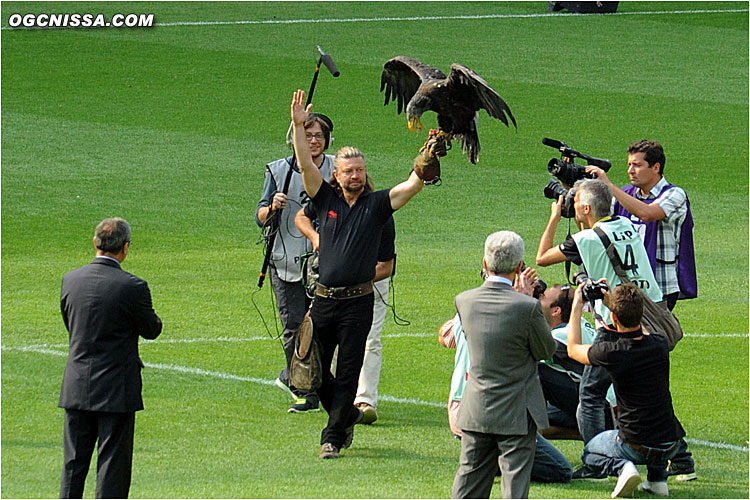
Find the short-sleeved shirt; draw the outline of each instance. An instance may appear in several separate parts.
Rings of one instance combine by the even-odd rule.
[[[393,217],[391,216],[383,228],[383,229],[378,250],[377,259],[378,262],[387,262],[395,258],[395,223]],[[317,219],[317,214],[314,207],[310,202],[304,206],[304,215],[315,222]]]
[[[600,227],[609,238],[622,262],[623,269],[630,280],[655,302],[661,301],[663,297],[655,279],[644,245],[632,223],[624,217],[615,217],[598,220],[594,227]],[[584,229],[570,237],[558,247],[568,260],[578,265],[583,264],[589,277],[594,280],[606,278],[613,289],[622,282],[615,270],[597,233],[592,229]],[[611,323],[610,313],[601,300],[596,300],[595,311],[607,325]]]
[[[614,341],[604,341],[592,344],[588,352],[588,359],[593,366],[602,366],[607,370],[613,383],[618,405],[618,426],[621,439],[630,443],[651,446],[675,442],[686,435],[674,414],[669,386],[669,352],[666,341],[661,337],[645,334],[640,341],[622,337]]]
[[[377,262],[387,262],[395,258],[395,225],[393,217],[391,216],[383,227],[377,258]]]
[[[583,365],[569,357],[567,351],[567,341],[568,323],[566,322],[558,325],[550,331],[556,342],[556,350],[552,357],[546,360],[541,361],[556,370],[568,374],[576,383],[580,382],[580,377],[584,369]],[[583,316],[581,319],[581,342],[584,344],[592,344],[597,332],[593,327]]]
[[[676,186],[666,188],[669,184],[663,176],[647,195],[643,196],[640,189],[634,189],[634,196],[641,201],[658,204],[664,212],[666,217],[661,220],[657,221],[656,253],[655,257],[654,270],[655,277],[660,288],[665,295],[681,290],[678,282],[677,259],[680,249],[680,238],[683,224],[686,218],[688,208],[686,192],[681,188]],[[639,231],[642,239],[646,238],[645,232],[648,226],[635,215],[626,213]],[[617,200],[613,198],[613,208],[617,211]]]
[[[318,216],[320,237],[319,258],[320,273],[319,282],[326,287],[335,287],[350,286],[370,281],[374,278],[382,231],[394,211],[390,204],[389,190],[365,191],[360,195],[354,205],[350,207],[341,194],[325,181],[311,201]]]

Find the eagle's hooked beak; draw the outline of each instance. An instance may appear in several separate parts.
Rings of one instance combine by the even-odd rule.
[[[408,120],[408,126],[411,132],[420,132],[423,128],[423,126],[421,122],[419,117],[414,116],[410,116]]]

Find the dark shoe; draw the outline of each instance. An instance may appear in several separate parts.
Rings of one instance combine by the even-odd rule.
[[[370,425],[375,422],[378,418],[377,412],[375,408],[369,404],[363,402],[356,405],[363,413],[363,418],[361,423],[365,425]]]
[[[697,479],[697,475],[694,468],[694,465],[681,463],[670,462],[669,466],[667,470],[669,477],[673,477],[677,481],[684,482],[691,481]]]
[[[608,478],[606,474],[599,470],[584,464],[583,466],[573,472],[572,479],[603,479]]]
[[[321,446],[321,450],[319,458],[324,459],[335,459],[341,457],[338,449],[330,443],[325,443]]]
[[[355,407],[358,411],[358,415],[355,421],[351,426],[346,429],[346,437],[345,441],[342,446],[342,450],[350,447],[352,443],[353,439],[354,426],[362,422],[364,417],[363,411],[359,408]]]
[[[308,399],[304,398],[298,398],[293,405],[290,406],[288,410],[289,413],[297,413],[311,411],[319,411],[319,403],[311,403]]]
[[[297,400],[297,397],[291,389],[288,384],[283,381],[279,378],[277,378],[274,382],[276,386],[284,391],[290,395],[293,400]]]

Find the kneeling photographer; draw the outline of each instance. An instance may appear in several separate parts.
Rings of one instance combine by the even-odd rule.
[[[554,238],[566,198],[562,195],[551,206],[550,218],[540,241],[536,261],[537,265],[544,267],[567,261],[583,267],[590,278],[595,281],[605,278],[615,286],[621,283],[597,231],[601,231],[614,245],[629,279],[656,303],[662,300],[662,295],[652,272],[644,245],[636,229],[626,217],[610,216],[612,193],[603,181],[595,179],[584,179],[576,181],[573,190],[574,221],[582,230],[574,234],[558,245],[554,245]],[[604,410],[607,404],[605,396],[609,383],[609,376],[604,368],[588,366],[584,371],[580,385],[580,402],[578,414],[579,429],[585,443],[605,429]],[[594,343],[612,339],[611,319],[609,310],[601,300],[595,300],[593,309],[599,328]],[[577,471],[573,478],[602,477],[603,472],[585,469]]]
[[[571,327],[568,331],[568,353],[570,357],[586,365],[594,365],[606,370],[613,382],[618,403],[618,430],[610,430],[597,435],[584,446],[583,463],[606,474],[619,476],[611,498],[631,496],[642,479],[634,464],[647,464],[648,478],[638,489],[666,497],[669,492],[667,484],[667,461],[674,457],[685,434],[674,413],[669,386],[669,347],[666,338],[644,332],[641,325],[644,309],[644,297],[638,287],[631,283],[618,285],[610,294],[605,280],[594,283],[586,279],[586,284],[576,289],[571,316]],[[581,340],[580,319],[586,294],[601,296],[610,309],[614,327],[613,340],[599,342],[592,345],[583,344]]]

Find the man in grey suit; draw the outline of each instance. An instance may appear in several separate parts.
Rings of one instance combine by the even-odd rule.
[[[64,458],[60,498],[81,498],[95,443],[99,440],[98,453],[96,498],[127,498],[131,479],[135,411],[143,409],[141,371],[143,365],[138,352],[138,336],[154,340],[162,331],[162,322],[153,309],[149,288],[145,281],[120,269],[131,245],[131,228],[121,217],[103,220],[96,228],[94,239],[96,258],[89,264],[69,272],[63,277],[61,293],[61,312],[69,337],[69,354],[64,373],[59,406],[65,409],[64,440]]]
[[[537,371],[537,361],[550,358],[555,350],[555,344],[538,300],[513,290],[514,279],[523,268],[524,243],[520,236],[510,231],[499,231],[488,236],[485,245],[484,264],[488,277],[482,286],[459,294],[454,300],[468,344],[471,369],[456,424],[463,431],[460,464],[453,483],[452,498],[488,498],[499,465],[502,476],[503,498],[527,498],[536,442],[537,428],[546,428],[548,424],[546,406]]]

